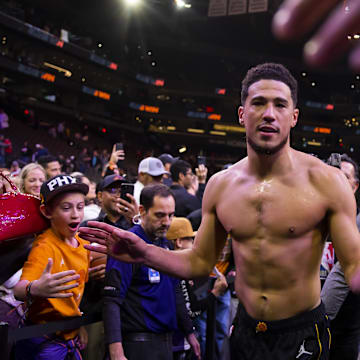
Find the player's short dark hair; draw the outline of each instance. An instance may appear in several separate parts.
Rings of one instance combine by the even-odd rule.
[[[181,173],[185,175],[187,173],[188,169],[191,169],[191,165],[187,161],[181,160],[177,160],[171,165],[170,170],[171,176],[173,181],[177,182],[179,179],[179,174]]]
[[[250,86],[254,83],[264,79],[267,80],[275,80],[280,81],[284,83],[290,88],[292,99],[295,107],[297,103],[298,91],[298,86],[297,81],[286,67],[281,64],[273,63],[264,63],[250,69],[249,70],[246,75],[242,82],[241,99],[242,106],[244,105],[248,96],[248,90]]]
[[[347,162],[353,165],[354,169],[354,174],[356,182],[359,183],[359,167],[357,163],[348,155],[345,153],[343,154],[341,154],[341,162]]]
[[[156,184],[152,185],[148,185],[143,188],[140,195],[140,204],[144,206],[145,210],[148,211],[153,205],[153,201],[156,195],[157,196],[165,198],[172,196],[175,202],[175,198],[173,193],[168,186],[167,186],[163,184]]]

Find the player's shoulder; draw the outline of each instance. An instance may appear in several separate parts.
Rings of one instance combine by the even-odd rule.
[[[320,181],[321,182],[330,182],[337,181],[341,180],[342,181],[345,177],[340,169],[329,165],[315,156],[303,153],[300,153],[302,157],[302,163],[306,165],[306,168],[308,172],[310,179],[316,182]]]
[[[341,193],[342,189],[349,189],[349,183],[346,177],[342,171],[338,168],[327,164],[323,161],[315,157],[316,156],[298,152],[301,154],[300,157],[301,163],[305,165],[305,168],[308,173],[309,180],[313,185],[323,193],[328,195],[334,198],[334,193]]]
[[[226,169],[218,172],[213,175],[209,180],[206,186],[204,197],[205,202],[207,203],[209,202],[213,204],[217,203],[218,200],[222,198],[223,192],[227,189],[231,188],[235,181],[236,182],[243,176],[245,165],[247,158],[245,158]]]
[[[234,180],[234,179],[238,179],[245,175],[244,174],[244,173],[248,159],[247,156],[239,161],[232,165],[226,169],[218,172],[212,176],[211,181],[215,183],[219,183],[223,184]]]

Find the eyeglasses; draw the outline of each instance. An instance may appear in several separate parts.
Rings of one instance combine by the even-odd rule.
[[[120,196],[121,194],[121,188],[117,187],[115,188],[105,188],[104,191],[105,191],[112,195],[116,195]]]

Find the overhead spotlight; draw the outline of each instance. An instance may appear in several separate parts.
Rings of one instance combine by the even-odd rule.
[[[178,8],[191,8],[191,4],[186,3],[184,0],[175,0],[175,3]]]
[[[126,5],[131,6],[136,6],[140,5],[141,1],[142,0],[124,0]]]
[[[302,72],[301,76],[302,75],[304,77],[308,76],[307,75],[307,73],[306,72]]]
[[[360,39],[360,35],[358,34],[354,34],[353,38],[356,39]]]
[[[98,43],[98,45],[96,45],[100,48],[104,46],[103,45],[102,43]]]

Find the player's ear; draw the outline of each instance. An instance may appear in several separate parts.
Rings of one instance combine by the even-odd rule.
[[[299,113],[299,109],[297,108],[295,108],[293,112],[292,120],[291,124],[291,128],[294,128],[296,125],[298,121]]]
[[[244,108],[243,106],[239,106],[238,111],[239,124],[242,126],[244,126],[243,113],[244,115]]]

